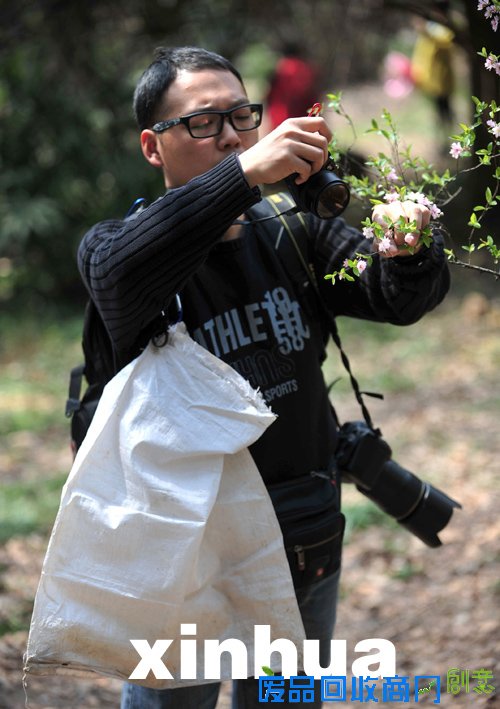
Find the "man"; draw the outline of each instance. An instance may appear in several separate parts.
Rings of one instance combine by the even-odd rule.
[[[300,185],[325,165],[331,133],[322,117],[290,118],[259,142],[257,133],[262,106],[250,104],[240,74],[227,60],[203,49],[186,48],[159,49],[155,60],[144,73],[135,91],[134,109],[141,132],[141,148],[147,161],[162,172],[167,192],[133,219],[99,223],[84,237],[78,254],[81,274],[113,342],[117,366],[123,366],[140,352],[149,339],[167,327],[169,308],[179,293],[187,329],[198,342],[232,365],[255,386],[259,386],[278,418],[250,450],[266,485],[297,479],[316,471],[331,471],[330,463],[336,442],[336,428],[321,370],[325,329],[318,311],[301,296],[262,223],[252,220],[252,207],[261,201],[260,185],[271,185],[294,173]],[[447,271],[439,235],[428,250],[420,245],[420,231],[429,221],[428,209],[406,201],[376,208],[375,217],[385,226],[384,216],[416,220],[417,230],[409,240],[417,253],[409,257],[402,247],[403,234],[395,234],[393,248],[383,254],[353,283],[339,282],[333,287],[321,277],[337,269],[358,250],[368,252],[374,247],[340,219],[322,220],[307,214],[309,232],[308,257],[315,266],[323,301],[334,315],[342,314],[400,324],[411,324],[440,302],[448,289]],[[332,573],[296,590],[307,636],[322,641],[322,663],[328,662],[329,642],[334,629],[339,560]],[[126,684],[121,705],[129,709],[177,707],[192,709],[216,707],[218,684],[171,690],[152,690]],[[259,706],[255,680],[238,680],[234,701],[238,709]]]

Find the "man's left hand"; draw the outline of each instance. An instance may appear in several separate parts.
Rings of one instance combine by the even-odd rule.
[[[375,239],[373,244],[374,250],[379,252],[381,256],[388,258],[396,256],[408,256],[418,251],[422,245],[422,230],[429,224],[431,216],[430,210],[423,205],[408,200],[403,202],[396,201],[388,204],[376,205],[372,214],[372,220],[384,227],[386,238],[390,241],[382,241]],[[406,233],[390,227],[390,223],[395,225],[402,216],[407,224],[414,222],[416,228],[410,233]]]

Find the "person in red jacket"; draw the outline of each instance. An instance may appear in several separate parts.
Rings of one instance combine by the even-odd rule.
[[[302,55],[299,48],[294,45],[290,45],[285,48],[284,55],[278,62],[272,77],[265,101],[270,129],[274,129],[288,118],[303,116],[307,114],[309,108],[318,100],[319,88],[319,77],[317,68]]]

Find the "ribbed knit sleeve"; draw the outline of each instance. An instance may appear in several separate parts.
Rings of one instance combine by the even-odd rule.
[[[433,240],[429,248],[422,247],[415,255],[390,258],[374,255],[373,262],[354,282],[336,279],[333,288],[330,280],[324,280],[325,275],[341,269],[345,259],[356,259],[356,253],[372,253],[372,245],[359,231],[350,227],[340,218],[328,225],[315,219],[309,230],[314,235],[315,268],[322,296],[334,315],[346,315],[387,322],[398,325],[412,324],[442,301],[449,288],[449,271],[443,249],[443,237],[437,230],[433,230]]]
[[[256,188],[251,189],[242,172],[238,158],[233,154],[215,167],[181,187],[169,191],[132,220],[111,220],[99,223],[84,236],[78,251],[78,265],[84,282],[105,324],[120,360],[128,359],[138,340],[140,333],[157,318],[204,260],[213,244],[218,241],[236,218],[260,199],[260,191]]]

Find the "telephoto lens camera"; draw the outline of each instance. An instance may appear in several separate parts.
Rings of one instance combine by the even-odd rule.
[[[337,464],[345,481],[355,483],[358,490],[430,547],[437,547],[442,544],[437,534],[448,524],[454,508],[461,508],[460,504],[432,485],[423,481],[391,459],[392,451],[387,443],[363,421],[346,422],[340,429],[336,455]]]
[[[330,157],[320,171],[310,176],[307,181],[299,185],[295,184],[296,173],[288,177],[285,181],[290,192],[299,209],[304,212],[310,212],[320,218],[325,219],[339,216],[346,208],[350,199],[350,193],[348,185],[335,172],[335,165]]]

